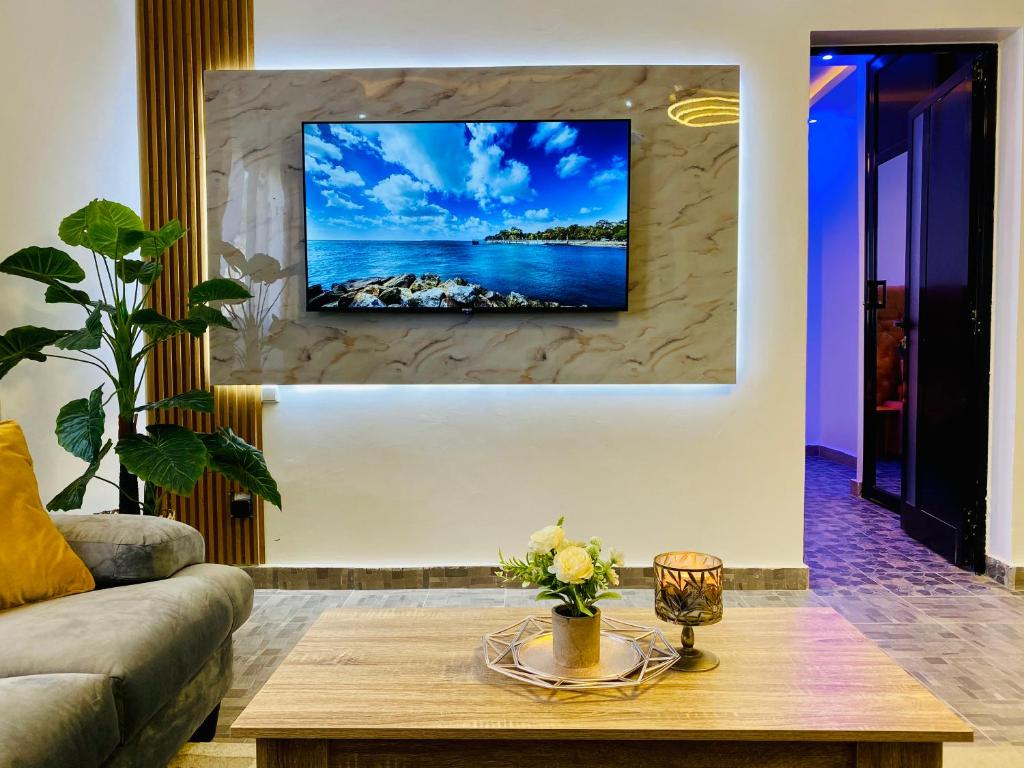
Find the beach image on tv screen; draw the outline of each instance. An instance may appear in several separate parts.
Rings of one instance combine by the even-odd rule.
[[[308,311],[353,311],[450,310],[623,311],[627,302],[629,150],[629,120],[370,123],[305,123],[303,131]]]

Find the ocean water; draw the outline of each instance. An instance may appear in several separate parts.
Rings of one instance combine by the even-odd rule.
[[[502,294],[515,291],[528,298],[577,306],[584,304],[592,308],[622,306],[626,291],[627,253],[626,248],[558,245],[473,244],[468,241],[370,241],[310,240],[308,244],[308,284],[320,284],[327,288],[346,280],[413,273],[418,276],[428,272],[438,274],[443,280],[458,277]]]

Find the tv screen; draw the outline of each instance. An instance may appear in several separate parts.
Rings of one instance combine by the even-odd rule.
[[[572,121],[303,123],[303,134],[307,285],[307,310],[324,312],[473,311],[625,311],[627,307],[628,225],[630,124],[628,120],[580,120]]]

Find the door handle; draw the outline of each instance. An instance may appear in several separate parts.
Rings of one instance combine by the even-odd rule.
[[[866,289],[865,293],[867,298],[865,302],[866,308],[870,310],[874,310],[885,309],[887,302],[887,281],[883,280],[869,281],[866,284]],[[881,292],[879,297],[879,288]]]

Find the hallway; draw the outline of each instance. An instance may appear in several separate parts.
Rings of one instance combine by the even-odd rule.
[[[820,458],[808,457],[805,488],[805,561],[811,569],[812,601],[835,608],[911,673],[968,720],[976,729],[975,745],[1015,745],[997,750],[1003,765],[1024,765],[1024,594],[1012,592],[989,578],[962,571],[902,533],[897,515],[850,494],[851,469]],[[974,751],[964,765],[978,765]],[[977,747],[957,746],[946,750],[971,750]]]
[[[912,539],[901,530],[898,515],[850,494],[850,482],[855,470],[823,458],[807,457],[805,488],[805,562],[811,569],[811,589],[820,594],[891,594],[905,596],[937,596],[964,595],[972,592],[1012,594],[990,579],[960,569]]]

